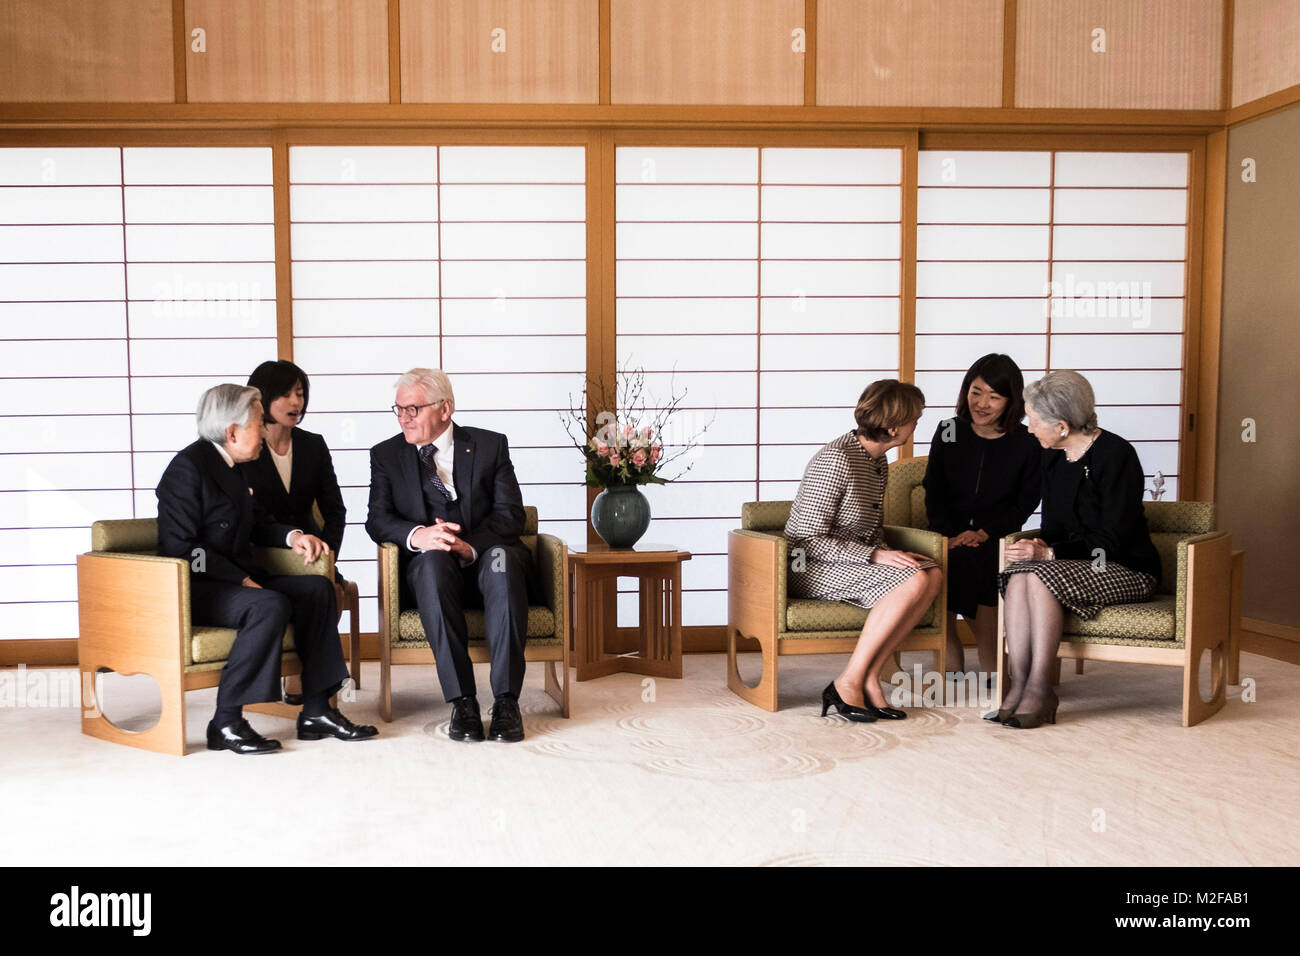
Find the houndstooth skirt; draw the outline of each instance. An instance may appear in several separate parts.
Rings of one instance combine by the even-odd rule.
[[[1019,561],[1000,573],[999,584],[1000,593],[1004,596],[1011,576],[1018,573],[1033,573],[1066,610],[1085,620],[1093,618],[1106,606],[1147,601],[1154,593],[1156,581],[1154,576],[1112,562],[1104,564],[1104,570],[1099,570],[1088,560]]]

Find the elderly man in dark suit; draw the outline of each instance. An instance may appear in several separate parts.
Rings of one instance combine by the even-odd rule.
[[[317,575],[268,575],[255,565],[251,544],[290,547],[309,563],[329,547],[316,536],[270,520],[235,465],[258,457],[266,428],[258,389],[223,383],[204,392],[197,409],[198,440],[178,453],[166,469],[158,485],[158,554],[191,561],[191,616],[195,624],[234,628],[238,630],[218,687],[216,712],[206,731],[208,748],[244,754],[268,753],[280,749],[280,742],[260,736],[242,716],[242,705],[280,700],[281,641],[286,625],[293,623],[296,651],[302,662],[303,709],[297,723],[298,739],[366,739],[378,733],[373,726],[354,724],[328,703],[348,675],[336,627],[337,616],[333,583]]]
[[[519,539],[525,525],[522,499],[504,434],[453,424],[454,400],[450,382],[442,371],[417,368],[402,375],[397,382],[395,412],[403,432],[371,448],[371,481],[366,530],[377,543],[394,542],[400,547],[402,579],[416,600],[427,639],[433,651],[444,698],[454,705],[448,735],[455,740],[484,740],[484,736],[463,608],[483,606],[491,658],[491,685],[495,699],[488,736],[493,740],[520,741],[525,735],[517,702],[525,671],[524,650],[528,606],[527,581],[531,555]]]

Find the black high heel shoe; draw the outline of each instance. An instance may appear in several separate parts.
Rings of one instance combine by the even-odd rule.
[[[842,700],[832,680],[823,691],[821,716],[825,717],[829,709],[833,708],[841,715],[854,722],[873,722],[878,718],[865,709],[847,704]]]
[[[1005,709],[1000,709],[995,712],[990,712],[983,715],[983,719],[1003,724],[1014,715],[1014,708],[1007,708]]]
[[[876,719],[897,720],[905,719],[908,715],[903,710],[891,707],[877,707],[866,700],[865,705],[865,710]]]
[[[1016,713],[1004,721],[1004,726],[1019,729],[1032,729],[1040,727],[1044,723],[1054,724],[1059,704],[1059,700],[1054,693],[1050,699],[1045,700],[1042,707],[1038,711],[1025,713]]]

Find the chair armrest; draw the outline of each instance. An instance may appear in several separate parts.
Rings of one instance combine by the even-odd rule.
[[[1177,543],[1177,559],[1176,578],[1172,585],[1175,598],[1175,640],[1186,642],[1187,616],[1189,598],[1196,583],[1192,581],[1190,562],[1191,553],[1198,545],[1229,537],[1225,530],[1181,536]],[[1226,581],[1230,580],[1231,566],[1231,555],[1229,546],[1225,551],[1227,563],[1223,564],[1222,555],[1217,565],[1209,564],[1208,573],[1203,569],[1197,576],[1221,576]]]
[[[327,577],[332,581],[334,577],[335,556],[333,552],[324,552],[312,563],[304,564],[302,556],[288,548],[266,547],[254,547],[254,557],[260,567],[274,575],[300,575],[315,574]]]
[[[568,548],[565,542],[554,535],[539,532],[536,537],[535,559],[539,583],[546,606],[552,611],[556,629],[555,634],[563,640],[568,633]]]
[[[398,620],[401,612],[400,603],[400,592],[399,547],[395,543],[387,542],[378,545],[377,589],[378,603],[378,625],[381,638],[387,633],[390,643],[398,633]]]
[[[786,619],[789,564],[790,560],[788,542],[782,534],[739,529],[730,531],[728,544],[729,614],[733,625],[741,625],[742,631],[766,628],[773,634],[783,630]]]
[[[941,564],[946,546],[945,536],[937,532],[905,526],[885,525],[882,529],[886,541],[893,547],[899,550],[910,551],[926,555]]]
[[[158,662],[175,662],[178,668],[192,663],[189,563],[185,559],[126,552],[90,552],[77,557],[78,612],[80,625],[78,644],[79,659],[106,665],[123,652]]]

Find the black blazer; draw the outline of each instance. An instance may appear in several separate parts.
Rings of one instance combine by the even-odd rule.
[[[296,426],[291,432],[292,464],[289,491],[285,489],[268,448],[264,446],[260,456],[256,460],[238,465],[247,483],[273,520],[316,535],[327,543],[336,556],[340,550],[346,523],[346,509],[332,463],[332,459],[324,437]],[[319,506],[324,523],[323,529],[317,525],[312,510],[313,502]]]
[[[505,435],[482,429],[453,424],[453,481],[463,518],[460,535],[481,557],[490,547],[519,545],[524,526],[523,503]],[[417,448],[400,433],[371,448],[371,479],[366,530],[376,543],[397,543],[404,563],[411,555],[405,544],[412,529],[428,524],[422,488],[422,471]]]
[[[1043,482],[1042,539],[1053,548],[1059,559],[1093,560],[1095,549],[1102,549],[1106,560],[1161,578],[1161,561],[1150,537],[1143,506],[1145,475],[1132,444],[1108,431],[1102,431],[1078,463],[1068,462],[1062,449],[1046,450],[1043,455]]]
[[[188,560],[194,579],[240,584],[244,578],[264,576],[253,560],[251,544],[285,548],[287,536],[298,526],[274,522],[258,502],[238,468],[229,467],[212,442],[201,438],[178,453],[165,470],[155,491],[158,499],[158,554]]]
[[[1042,446],[1028,432],[1023,424],[1016,423],[999,439],[984,439],[976,435],[970,423],[955,418],[939,423],[931,443],[923,482],[929,528],[951,538],[967,530],[983,530],[995,540],[1021,529],[1040,501],[1042,484]],[[950,429],[955,441],[943,441],[945,432]]]

